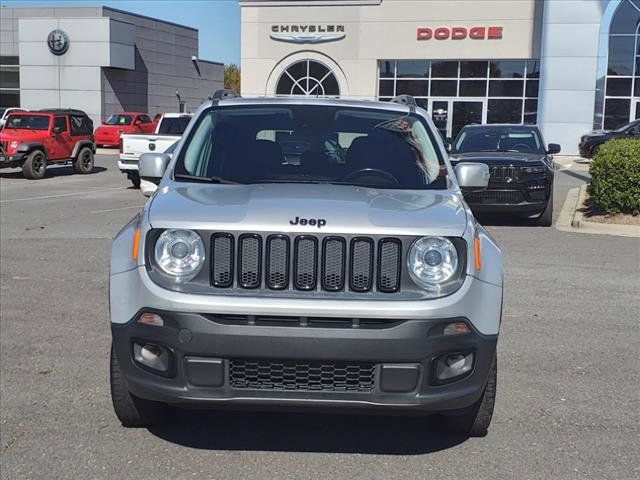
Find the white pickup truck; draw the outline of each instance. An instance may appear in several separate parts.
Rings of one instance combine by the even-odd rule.
[[[125,134],[121,135],[121,149],[118,164],[120,171],[125,174],[136,188],[140,188],[140,179],[138,171],[139,158],[141,154],[151,152],[164,152],[180,139],[191,119],[192,115],[184,113],[165,113],[161,117],[153,134]]]

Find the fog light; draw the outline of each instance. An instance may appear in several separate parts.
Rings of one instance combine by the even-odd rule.
[[[152,344],[146,344],[142,345],[138,343],[134,343],[133,347],[135,361],[142,365],[160,372],[167,372],[170,365],[170,359],[169,354],[166,349],[158,345]]]
[[[444,355],[438,358],[436,362],[436,378],[440,381],[446,381],[465,374],[472,370],[474,361],[474,353],[470,352],[465,354],[461,353],[457,353]]]
[[[159,326],[163,326],[164,322],[161,316],[155,313],[145,312],[138,318],[137,323],[149,325]]]
[[[447,324],[443,330],[443,335],[455,335],[466,334],[470,332],[469,327],[463,322],[455,322],[453,323]]]

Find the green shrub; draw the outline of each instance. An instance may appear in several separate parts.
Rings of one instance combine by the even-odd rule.
[[[630,139],[613,139],[603,144],[591,162],[589,171],[591,176],[591,182],[588,188],[588,193],[597,206],[608,214],[625,213],[636,215],[640,212],[640,140]]]

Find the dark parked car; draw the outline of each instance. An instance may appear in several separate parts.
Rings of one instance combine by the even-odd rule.
[[[615,138],[636,138],[640,139],[640,119],[624,125],[614,130],[606,130],[594,131],[583,136],[579,144],[579,151],[581,156],[587,158],[592,158],[597,152],[600,146],[608,140]]]
[[[552,154],[560,152],[560,145],[552,144],[546,147],[538,127],[529,125],[469,125],[462,129],[451,146],[451,160],[454,165],[460,162],[475,162],[487,164],[490,170],[489,187],[485,190],[464,192],[465,199],[473,212],[500,212],[516,214],[530,218],[535,218],[540,225],[547,226],[552,225],[554,167]]]

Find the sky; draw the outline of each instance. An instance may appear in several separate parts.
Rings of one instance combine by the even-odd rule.
[[[103,5],[199,29],[199,59],[222,62],[226,64],[234,63],[240,65],[240,8],[236,0],[132,0],[125,1],[117,0],[108,1],[82,0],[71,1],[67,0],[53,1],[42,0],[38,1],[24,0],[0,0],[0,4],[15,7],[23,7],[43,6],[50,7]]]

